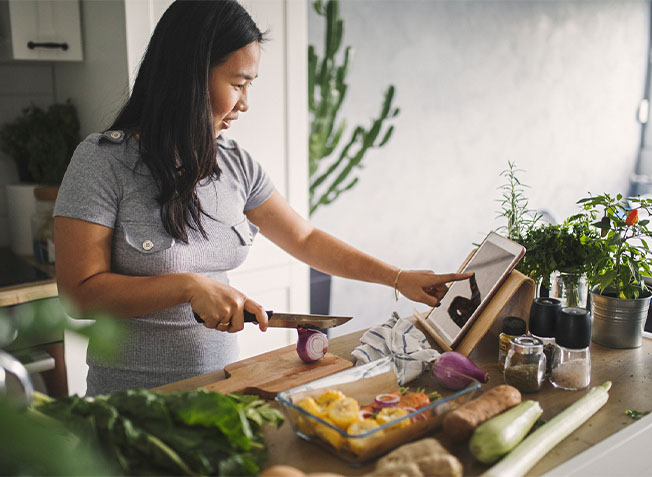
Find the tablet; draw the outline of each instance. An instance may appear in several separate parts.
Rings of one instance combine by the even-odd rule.
[[[474,276],[467,280],[453,282],[437,308],[433,308],[426,318],[426,322],[439,336],[446,344],[452,348],[456,345],[501,285],[525,254],[525,248],[519,244],[508,239],[494,232],[490,232],[470,259],[460,272],[474,272]]]

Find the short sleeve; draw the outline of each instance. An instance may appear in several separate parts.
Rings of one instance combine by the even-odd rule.
[[[113,168],[115,159],[95,141],[86,139],[76,149],[62,181],[56,201],[53,215],[79,219],[109,227],[114,228],[118,211],[119,197],[119,184]]]
[[[248,191],[248,195],[245,204],[245,211],[253,209],[257,207],[266,201],[270,197],[274,190],[274,184],[269,176],[259,163],[252,158],[247,152],[241,149],[241,155],[243,168],[246,176],[246,180]]]

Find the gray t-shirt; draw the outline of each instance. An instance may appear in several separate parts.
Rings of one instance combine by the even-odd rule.
[[[158,190],[148,168],[141,160],[136,140],[127,138],[122,131],[109,131],[103,134],[91,134],[76,149],[61,185],[53,215],[79,219],[113,228],[111,272],[134,276],[147,276],[184,272],[198,273],[227,284],[227,273],[244,262],[258,228],[247,220],[244,211],[255,208],[267,200],[273,192],[273,184],[260,165],[232,140],[218,138],[218,163],[222,172],[218,180],[205,179],[198,185],[197,192],[203,208],[213,219],[203,216],[202,223],[208,235],[208,241],[196,230],[188,229],[188,244],[176,240],[165,231],[160,216],[160,207],[156,199]],[[87,356],[88,365],[87,394],[93,395],[137,387],[150,388],[220,369],[237,358],[238,351],[236,335],[209,329],[195,321],[189,304],[182,304],[162,311],[121,320],[126,326],[126,337],[110,362],[99,358],[94,342],[90,341]]]

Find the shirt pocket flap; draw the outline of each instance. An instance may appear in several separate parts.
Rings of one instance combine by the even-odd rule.
[[[147,223],[122,223],[126,242],[132,247],[140,252],[149,254],[154,253],[171,248],[175,243],[175,239],[166,232],[160,225]]]
[[[231,227],[236,233],[240,239],[242,245],[249,246],[253,245],[253,240],[259,229],[257,226],[249,222],[245,217],[243,221]]]

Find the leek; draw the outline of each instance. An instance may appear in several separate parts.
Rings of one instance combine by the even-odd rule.
[[[483,474],[484,477],[520,477],[526,474],[544,456],[561,441],[586,421],[608,401],[608,392],[611,386],[611,382],[607,381],[603,385],[592,388],[588,393],[538,429],[525,439],[509,454]]]

